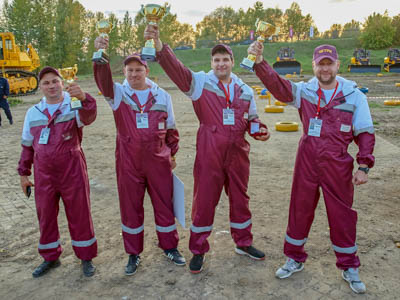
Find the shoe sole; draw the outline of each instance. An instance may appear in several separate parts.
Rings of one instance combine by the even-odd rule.
[[[265,260],[265,256],[261,258],[256,257],[251,255],[248,253],[237,248],[235,248],[235,252],[240,255],[243,255],[251,258],[251,259],[260,261],[261,260]]]
[[[302,271],[304,268],[304,263],[300,269],[297,269],[288,274],[283,276],[279,276],[275,274],[276,277],[280,279],[284,279],[289,277],[295,273]]]
[[[167,256],[168,255],[164,253],[164,255],[165,257],[176,265],[179,266],[185,266],[186,265],[186,261],[183,263],[178,263],[174,261],[170,258]]]
[[[52,269],[58,268],[61,264],[61,261],[56,262],[53,266],[52,266],[45,271],[39,274],[40,275],[34,275],[32,272],[32,276],[35,278],[38,278],[46,274]]]
[[[357,294],[363,294],[367,291],[358,291],[353,288],[351,282],[351,280],[346,279],[343,272],[342,273],[342,277],[348,284],[349,282],[349,285],[352,291]]]
[[[193,270],[189,269],[192,274],[197,274],[201,272],[202,272],[205,261],[205,255],[203,258],[203,263],[200,269],[201,270]]]
[[[135,274],[136,274],[137,270],[137,269],[132,273],[127,273],[125,270],[125,275],[127,276],[131,276]]]

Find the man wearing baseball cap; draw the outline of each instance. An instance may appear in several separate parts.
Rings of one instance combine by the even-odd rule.
[[[294,171],[288,224],[284,246],[284,253],[288,258],[286,262],[276,273],[277,278],[286,278],[303,269],[307,254],[304,248],[314,217],[314,212],[320,196],[319,188],[322,188],[328,217],[332,246],[337,258],[336,265],[342,272],[342,277],[348,282],[355,293],[364,293],[367,289],[357,273],[361,262],[357,255],[356,234],[357,212],[352,209],[354,190],[354,185],[361,185],[368,181],[368,170],[374,166],[373,152],[375,143],[374,128],[366,97],[357,87],[355,82],[347,80],[337,75],[340,64],[336,48],[331,45],[322,45],[315,48],[312,64],[315,77],[309,81],[296,83],[280,77],[263,58],[263,44],[256,42],[249,47],[248,52],[256,56],[255,73],[274,96],[281,101],[291,103],[298,109],[303,126],[303,135],[300,139]],[[359,168],[353,173],[353,159],[347,151],[348,146],[354,140],[360,149],[356,157]]]
[[[90,211],[89,184],[86,162],[81,145],[83,134],[83,127],[92,123],[96,118],[97,108],[95,99],[83,91],[76,82],[69,85],[64,93],[62,79],[57,69],[47,66],[42,69],[39,74],[39,86],[44,96],[39,103],[28,109],[25,118],[22,134],[22,149],[21,156],[18,166],[22,190],[29,198],[31,187],[35,187],[35,200],[40,229],[39,254],[44,258],[44,262],[33,271],[33,277],[39,277],[47,273],[50,269],[58,267],[60,263],[59,258],[63,250],[61,244],[57,221],[60,196],[63,201],[70,231],[72,247],[77,257],[82,260],[82,266],[84,275],[89,277],[94,275],[95,269],[91,259],[97,256],[97,245]],[[80,110],[71,111],[70,106],[72,96],[83,102]],[[29,180],[32,164],[34,168],[34,184]]]
[[[140,254],[143,250],[144,228],[144,213],[143,202],[146,188],[151,199],[154,209],[156,228],[160,248],[164,250],[164,255],[177,265],[184,266],[186,262],[184,258],[177,249],[179,239],[174,217],[172,195],[173,197],[173,183],[172,170],[176,167],[175,156],[178,150],[179,134],[176,127],[172,104],[170,95],[156,84],[147,78],[149,69],[146,61],[141,59],[139,54],[135,53],[125,58],[123,70],[125,77],[123,84],[113,82],[112,75],[109,64],[94,64],[94,74],[97,85],[112,109],[117,130],[116,163],[116,169],[123,237],[125,250],[129,255],[129,259],[125,269],[125,275],[133,275],[137,270],[140,260]],[[99,36],[95,41],[95,48],[108,49],[108,39]]]
[[[179,61],[169,46],[160,42],[158,26],[149,25],[145,31],[145,39],[154,39],[156,48],[158,62],[171,79],[192,101],[194,109],[200,124],[197,136],[197,144],[196,159],[194,167],[194,197],[192,205],[192,224],[190,234],[189,248],[193,255],[189,268],[192,273],[198,273],[202,271],[205,255],[209,250],[208,236],[212,233],[215,211],[224,187],[229,198],[230,204],[230,227],[232,237],[236,245],[235,252],[241,255],[245,255],[256,260],[261,260],[265,259],[265,254],[253,246],[253,237],[251,232],[252,222],[247,192],[249,176],[249,155],[250,147],[245,138],[246,131],[254,138],[261,141],[265,141],[270,137],[267,128],[258,118],[256,106],[252,89],[233,73],[234,60],[231,48],[223,44],[216,45],[211,52],[211,71],[194,73]]]

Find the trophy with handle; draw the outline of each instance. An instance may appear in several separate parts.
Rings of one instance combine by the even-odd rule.
[[[266,22],[257,19],[255,24],[256,28],[256,34],[260,36],[256,39],[263,44],[265,40],[271,36],[279,34],[280,28]],[[256,60],[256,56],[254,55],[250,54],[245,58],[244,58],[239,66],[243,68],[253,72],[253,68]]]
[[[108,38],[108,34],[109,34],[113,27],[111,23],[107,20],[105,19],[101,19],[97,24],[97,28],[100,33],[100,36],[104,38]],[[97,64],[107,64],[109,61],[109,57],[105,49],[99,49],[99,50],[93,53],[92,60],[94,62]]]
[[[170,6],[166,3],[162,6],[156,4],[152,4],[142,5],[140,12],[144,17],[148,25],[157,25],[165,16],[169,14]],[[154,40],[150,39],[145,42],[145,46],[142,48],[141,55],[142,60],[152,61],[156,61],[156,52]]]
[[[59,69],[58,70],[60,74],[65,81],[65,82],[69,84],[75,81],[76,75],[78,71],[77,63],[76,65],[75,63],[74,67],[70,67]],[[70,109],[71,111],[78,110],[82,108],[82,104],[80,100],[75,97],[72,97],[71,100],[70,105]]]

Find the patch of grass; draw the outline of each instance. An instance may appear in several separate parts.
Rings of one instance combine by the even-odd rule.
[[[10,106],[12,107],[17,105],[23,103],[23,100],[19,98],[14,98],[12,97],[7,99]]]
[[[378,103],[374,102],[370,102],[368,103],[370,108],[382,108],[382,105]]]
[[[380,123],[375,121],[373,121],[373,125],[380,125]]]
[[[304,74],[312,74],[312,57],[314,48],[322,44],[329,44],[334,45],[337,49],[341,63],[340,69],[340,73],[348,74],[347,66],[350,64],[350,60],[355,49],[360,46],[357,39],[347,38],[343,39],[321,39],[293,42],[265,43],[264,50],[264,58],[272,65],[276,60],[278,50],[282,47],[292,47],[295,51],[295,58],[301,65]],[[210,70],[211,48],[199,48],[197,49],[176,51],[177,57],[188,67],[194,71],[203,71],[207,72]],[[248,45],[236,45],[231,47],[233,51],[235,60],[234,73],[249,73],[239,66],[243,58],[247,56]],[[383,65],[384,58],[387,54],[387,49],[381,50],[371,50],[371,56],[370,60],[371,64],[376,64]],[[111,59],[111,67],[113,74],[122,74],[122,57],[115,57]],[[149,63],[150,71],[150,76],[158,76],[165,73],[158,63]],[[384,74],[389,76],[393,74]]]

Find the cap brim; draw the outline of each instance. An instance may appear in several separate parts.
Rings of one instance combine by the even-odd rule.
[[[330,59],[333,63],[334,62],[338,59],[333,59],[331,56],[327,55],[323,55],[314,60],[316,64],[319,64],[320,61],[326,58]]]
[[[125,58],[124,64],[125,66],[131,62],[134,61],[140,62],[139,63],[147,68],[147,64],[143,63],[138,57],[130,57],[126,59]]]

